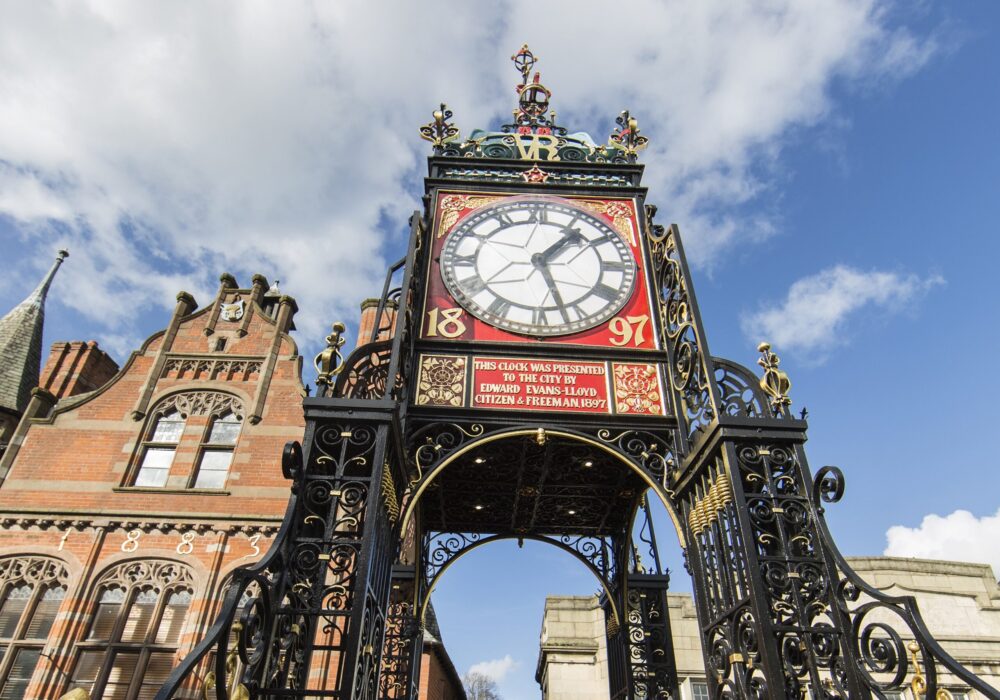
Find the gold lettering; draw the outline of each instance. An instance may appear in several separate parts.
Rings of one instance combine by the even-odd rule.
[[[558,144],[558,138],[554,136],[533,134],[529,135],[515,135],[515,140],[521,159],[536,160],[560,161],[556,148]],[[544,148],[545,157],[540,157]]]

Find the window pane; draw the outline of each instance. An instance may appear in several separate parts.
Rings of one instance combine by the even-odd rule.
[[[97,651],[85,651],[80,653],[74,670],[70,689],[82,688],[90,692],[94,682],[100,670],[105,654],[104,650]]]
[[[192,598],[191,593],[187,591],[174,591],[169,596],[163,612],[161,620],[157,630],[155,641],[158,644],[176,644],[179,639],[185,617]]]
[[[155,442],[174,443],[178,442],[183,432],[184,425],[184,421],[178,413],[174,412],[159,418],[150,441]]]
[[[175,452],[174,448],[153,448],[146,448],[134,485],[139,486],[160,487],[165,486]]]
[[[23,638],[44,640],[48,635],[67,591],[64,587],[49,587],[42,595],[36,605]]]
[[[106,640],[110,639],[122,604],[126,595],[122,588],[110,588],[103,591],[95,611],[88,640]]]
[[[127,700],[129,686],[134,675],[138,658],[138,653],[119,652],[115,654],[102,698],[106,700]]]
[[[23,648],[18,650],[2,690],[0,690],[0,700],[20,700],[25,697],[25,693],[35,668],[40,658],[41,649]]]
[[[138,700],[153,700],[154,696],[169,674],[173,666],[173,653],[167,652],[156,652],[151,654],[143,676],[141,687],[139,691]]]
[[[227,450],[207,450],[203,452],[194,488],[220,488],[224,487],[233,453]]]
[[[229,413],[224,416],[218,418],[213,421],[209,437],[208,442],[214,444],[235,444],[239,434],[241,425],[238,419],[233,414]]]
[[[709,694],[707,684],[702,682],[692,682],[692,696],[694,700],[709,700]]]
[[[152,619],[155,614],[159,595],[156,590],[151,589],[139,592],[130,607],[120,640],[126,642],[136,641],[140,642],[144,641]]]
[[[32,594],[32,587],[25,584],[9,589],[0,611],[0,638],[7,639],[13,637],[22,614]]]

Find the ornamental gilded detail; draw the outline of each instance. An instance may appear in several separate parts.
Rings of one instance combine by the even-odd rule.
[[[442,237],[455,225],[461,212],[467,209],[477,209],[504,199],[500,196],[449,195],[441,199],[441,208],[442,216],[438,231],[438,238]]]
[[[421,358],[419,376],[415,401],[417,405],[432,406],[461,407],[463,404],[466,385],[466,376],[467,358],[459,356],[429,355]]]
[[[632,222],[633,209],[626,202],[618,201],[599,201],[583,200],[578,203],[591,211],[608,216],[612,219],[614,228],[619,232],[628,243],[634,247],[638,245],[635,229]]]
[[[620,414],[624,413],[644,415],[659,415],[663,413],[662,393],[656,367],[651,364],[627,364],[613,363],[613,377],[616,411]]]

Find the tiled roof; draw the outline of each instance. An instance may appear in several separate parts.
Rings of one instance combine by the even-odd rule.
[[[45,300],[53,278],[59,266],[68,255],[67,251],[59,251],[56,261],[38,287],[22,302],[16,306],[0,320],[0,408],[22,413],[29,402],[31,390],[38,385],[40,372]]]

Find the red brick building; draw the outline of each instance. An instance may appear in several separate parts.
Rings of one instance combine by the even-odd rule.
[[[279,293],[257,274],[246,289],[225,273],[215,299],[201,310],[189,293],[181,292],[167,328],[151,336],[120,368],[93,342],[55,342],[40,374],[41,307],[62,255],[41,285],[28,299],[0,321],[0,343],[19,352],[4,351],[5,366],[21,362],[21,375],[8,377],[10,403],[21,402],[6,411],[5,447],[0,469],[0,698],[56,698],[77,687],[97,698],[151,698],[174,664],[201,638],[212,621],[232,569],[256,560],[269,546],[286,508],[290,488],[279,467],[283,444],[303,437],[301,361],[291,331],[296,301]],[[434,677],[433,698],[464,698],[456,673],[444,650],[429,644],[424,665]]]

